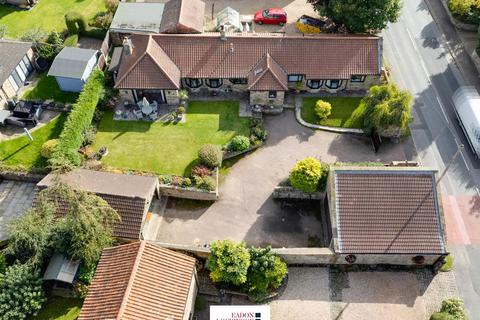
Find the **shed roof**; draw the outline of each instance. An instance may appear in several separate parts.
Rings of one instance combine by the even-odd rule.
[[[165,5],[164,13],[162,19],[160,29],[160,33],[202,33],[204,24],[205,3],[200,0],[170,0]]]
[[[48,76],[55,76],[68,78],[81,79],[85,71],[89,61],[97,54],[97,50],[89,49],[78,48],[68,47],[64,47],[60,52],[55,58],[53,63],[48,72]]]
[[[79,267],[80,263],[79,261],[75,261],[67,258],[62,254],[56,253],[50,260],[46,270],[43,277],[44,280],[54,280],[68,283],[72,283]]]
[[[23,42],[8,40],[0,40],[0,87],[4,83],[22,59],[28,52],[31,48],[31,43],[27,42]]]
[[[121,221],[117,222],[114,227],[114,235],[118,237],[136,239],[138,239],[142,228],[145,213],[149,206],[155,193],[159,181],[155,177],[132,175],[118,174],[82,169],[75,169],[75,170],[59,176],[60,181],[75,189],[81,190],[94,193],[106,201],[111,207],[117,211],[121,218]],[[37,184],[37,193],[42,190],[52,185],[55,181],[56,174],[49,174]],[[57,215],[61,216],[67,213],[69,209],[68,203],[64,202],[58,204]],[[37,195],[34,200],[34,206],[38,202]]]
[[[129,31],[146,32],[159,33],[165,5],[164,3],[128,2],[120,2],[109,29],[112,31]]]
[[[446,252],[444,241],[441,213],[436,186],[435,171],[426,169],[388,168],[353,168],[343,167],[332,169],[333,185],[330,190],[333,199],[332,225],[336,227],[339,252],[347,254],[357,253],[378,254],[442,254]]]
[[[143,241],[104,249],[78,319],[83,320],[113,319],[124,320],[150,320],[183,319],[191,283],[195,270],[195,259],[186,255],[161,247],[152,243]]]

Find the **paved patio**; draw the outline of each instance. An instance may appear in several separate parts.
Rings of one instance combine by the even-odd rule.
[[[274,247],[304,247],[310,245],[309,237],[321,235],[321,224],[317,217],[321,210],[304,210],[296,208],[282,208],[281,202],[272,199],[273,188],[286,176],[297,161],[309,155],[330,163],[337,161],[349,162],[364,161],[376,161],[389,162],[395,160],[411,160],[414,156],[414,148],[410,139],[398,145],[384,144],[379,153],[374,154],[369,140],[359,137],[316,131],[300,126],[295,120],[293,111],[285,111],[282,115],[266,117],[266,126],[270,133],[270,137],[264,147],[241,159],[233,166],[225,180],[220,184],[220,200],[211,205],[205,204],[200,207],[171,200],[162,216],[157,236],[158,241],[174,243],[203,245],[217,239],[230,238],[236,240],[245,240],[249,245],[264,246],[270,244]]]
[[[35,192],[35,183],[22,182],[16,181],[5,180],[0,182],[0,241],[7,240],[7,226],[10,221],[22,215],[26,209],[30,208],[32,203]]]

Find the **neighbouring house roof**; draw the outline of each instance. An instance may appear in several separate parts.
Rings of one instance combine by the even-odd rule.
[[[118,70],[120,63],[123,50],[123,47],[115,47],[113,50],[112,57],[109,64],[108,70],[109,72],[118,71]]]
[[[138,239],[140,235],[144,219],[144,216],[150,205],[158,185],[158,179],[154,177],[111,173],[82,169],[76,169],[72,171],[58,176],[61,182],[65,183],[72,188],[93,193],[99,196],[107,202],[121,216],[121,221],[117,222],[114,227],[114,236],[123,238]],[[56,178],[56,174],[49,174],[37,184],[37,193],[53,184]],[[57,215],[64,215],[69,209],[68,203],[58,203]],[[37,195],[34,200],[34,206],[37,202]]]
[[[43,277],[44,280],[53,280],[60,281],[68,283],[72,283],[74,279],[80,264],[80,262],[69,259],[64,256],[64,255],[57,253],[50,260],[46,270]]]
[[[192,279],[195,273],[195,259],[191,257],[159,246],[152,243],[143,241],[104,249],[78,319],[83,320],[111,319],[126,320],[149,320],[184,319],[184,313]]]
[[[12,72],[31,48],[31,43],[15,41],[7,40],[0,40],[0,87],[6,81]]]
[[[203,33],[204,20],[205,3],[200,0],[171,0],[166,3],[160,27],[160,33]]]
[[[142,32],[147,32],[160,33],[160,26],[164,12],[165,3],[160,3],[120,2],[109,29],[114,32],[127,32],[131,31]]]
[[[134,54],[130,56],[123,56],[118,75],[119,80],[123,78],[138,61],[137,57],[143,55],[148,46],[146,44],[153,40],[179,69],[181,78],[246,78],[255,65],[268,53],[275,62],[288,74],[300,74],[305,75],[307,79],[350,79],[351,75],[379,75],[381,71],[381,38],[368,36],[323,35],[301,36],[293,36],[277,34],[227,34],[225,40],[221,40],[219,32],[209,34],[169,35],[165,34],[151,35],[133,35],[131,39],[134,47]],[[117,82],[116,88],[135,89],[142,89],[145,84],[145,79],[137,79],[135,74],[129,82],[130,88],[125,87]],[[163,79],[152,79],[147,88],[162,89]],[[138,72],[148,72],[147,66],[139,66]],[[173,73],[170,77],[177,76]]]
[[[147,42],[141,42],[134,46],[132,54],[123,58],[129,62],[128,64],[121,64],[119,73],[116,82],[116,88],[133,88],[136,86],[140,86],[145,89],[154,89],[160,87],[164,89],[180,89],[180,78],[181,72],[172,60],[165,53],[159,45],[151,37],[147,37]]]
[[[90,49],[86,49],[70,47],[64,47],[60,52],[55,58],[48,72],[48,76],[63,77],[68,78],[81,79],[87,67],[88,63],[92,57],[96,56],[97,50]]]
[[[338,252],[348,254],[359,253],[370,254],[442,254],[446,252],[443,233],[442,218],[436,186],[435,171],[421,168],[353,168],[344,167],[332,169],[331,176],[330,193],[332,226],[336,227],[338,246]]]
[[[287,79],[288,75],[286,73],[278,63],[267,53],[259,62],[250,72],[248,76],[248,89],[251,90],[261,91],[264,90],[273,90],[284,91],[288,90],[288,83]]]

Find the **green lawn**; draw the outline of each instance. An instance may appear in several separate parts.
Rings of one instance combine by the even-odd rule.
[[[64,19],[65,14],[69,11],[74,10],[82,14],[89,19],[94,17],[96,13],[105,11],[104,0],[41,0],[35,5],[33,9],[29,11],[21,10],[17,10],[14,6],[0,5],[0,24],[8,26],[7,37],[12,38],[20,38],[27,30],[35,28],[41,28],[47,31],[63,31],[66,27]]]
[[[358,113],[361,97],[307,97],[303,99],[303,104],[301,112],[302,118],[309,123],[335,127],[354,128],[361,128],[361,124],[355,116],[355,109]],[[331,115],[325,120],[320,122],[314,110],[315,104],[319,99],[329,102],[332,106]]]
[[[25,135],[16,138],[0,142],[0,162],[9,165],[21,165],[28,169],[41,168],[45,168],[47,164],[45,159],[40,154],[42,144],[47,140],[57,138],[62,130],[64,121],[66,120],[66,115],[62,114],[51,121],[46,125],[32,132],[33,140],[31,143]]]
[[[35,87],[25,92],[22,98],[28,100],[54,100],[55,102],[68,103],[73,103],[77,100],[79,93],[65,92],[61,91],[54,77],[47,76],[47,73],[42,73]]]
[[[54,297],[49,297],[46,303],[41,310],[38,315],[32,318],[32,320],[75,320],[79,315],[83,301],[84,300],[72,298]]]
[[[222,101],[197,102],[193,101],[189,103],[186,123],[171,124],[130,121],[114,121],[112,112],[106,113],[100,124],[96,140],[95,149],[107,145],[109,152],[108,156],[103,159],[104,164],[120,168],[149,171],[158,173],[184,175],[189,174],[191,167],[195,164],[199,148],[204,144],[209,143],[223,145],[236,135],[241,134],[249,136],[249,118],[239,118],[239,107],[238,102]]]

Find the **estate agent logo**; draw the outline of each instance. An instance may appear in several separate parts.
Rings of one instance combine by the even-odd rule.
[[[270,306],[260,305],[261,306],[255,305],[251,306],[210,306],[210,320],[270,320]]]

